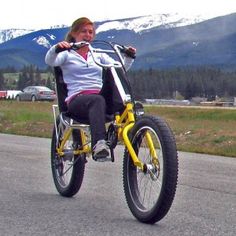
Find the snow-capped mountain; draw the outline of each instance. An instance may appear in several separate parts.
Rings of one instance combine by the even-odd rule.
[[[47,48],[50,48],[51,46],[51,45],[48,39],[52,40],[50,41],[54,41],[56,40],[56,36],[52,34],[46,34],[46,38],[45,36],[40,36],[33,38],[33,42],[34,41],[39,45],[41,45]]]
[[[30,29],[7,29],[5,30],[0,30],[0,43],[2,43],[17,37],[30,33],[36,30]]]
[[[103,32],[116,29],[117,30],[125,30],[123,29],[131,30],[137,33],[141,33],[143,31],[149,30],[156,27],[172,28],[184,26],[194,24],[206,20],[207,18],[200,15],[193,16],[187,15],[181,15],[177,13],[171,13],[167,14],[159,14],[143,16],[125,19],[105,21],[94,23],[98,26],[96,30],[96,34]],[[17,37],[39,30],[40,29],[8,29],[6,30],[0,30],[0,43],[2,43]],[[51,26],[50,29],[61,28],[65,28],[69,26],[63,25],[57,25],[55,26]],[[48,47],[48,42],[41,38],[39,42],[41,46],[43,40],[45,42],[45,46]]]
[[[97,29],[96,39],[117,42],[121,44],[134,46],[137,50],[137,57],[132,68],[157,68],[187,65],[236,65],[236,30],[235,25],[236,17],[236,13],[213,18],[205,20],[202,16],[192,17],[184,17],[177,14],[172,14],[145,16],[126,19],[104,21],[100,22],[95,22]],[[4,68],[8,66],[13,66],[16,68],[21,68],[25,65],[32,64],[36,65],[40,68],[46,68],[44,58],[48,48],[64,38],[65,35],[68,31],[68,27],[63,27],[38,30],[12,39],[0,44],[0,68]]]
[[[181,15],[177,13],[170,13],[168,14],[160,14],[150,15],[132,18],[121,20],[114,20],[106,22],[102,22],[102,24],[98,26],[97,30],[96,28],[96,33],[100,33],[105,31],[117,29],[115,30],[124,30],[122,29],[132,30],[137,33],[142,33],[140,32],[145,31],[156,27],[171,28],[179,27],[193,24],[201,22],[209,18],[198,15],[194,16],[190,15]]]
[[[32,32],[38,31],[40,29],[7,29],[3,30],[0,30],[0,44],[12,39],[28,34]],[[67,27],[69,26],[63,25],[54,25],[56,26],[51,26],[50,29],[60,28]]]
[[[147,31],[157,27],[166,28],[166,29],[170,28],[174,28],[183,26],[190,25],[204,21],[206,19],[199,15],[195,16],[186,15],[184,16],[177,13],[172,13],[168,14],[160,14],[143,16],[125,19],[114,20],[98,22],[95,22],[95,25],[97,25],[96,34],[113,30],[129,30],[140,34]],[[37,43],[47,48],[51,46],[50,42],[57,39],[54,35],[47,34],[47,36],[40,36],[33,39]],[[66,28],[69,26],[64,25],[60,26],[49,27],[51,29],[62,28]],[[112,38],[112,36],[109,37]]]

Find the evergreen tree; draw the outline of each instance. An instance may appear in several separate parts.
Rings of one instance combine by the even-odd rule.
[[[42,80],[41,75],[41,74],[38,68],[37,67],[35,74],[35,78],[34,76],[35,80],[34,85],[41,85]]]
[[[5,88],[5,79],[1,70],[0,71],[0,90],[4,90]]]
[[[23,77],[22,73],[20,73],[19,76],[17,84],[17,89],[19,90],[23,90],[26,85],[26,82],[24,78],[26,77]]]
[[[46,87],[47,87],[53,90],[56,89],[54,87],[51,79],[49,75],[46,82]]]

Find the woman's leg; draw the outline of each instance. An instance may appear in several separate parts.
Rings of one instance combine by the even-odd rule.
[[[101,92],[99,93],[105,98],[106,104],[106,114],[111,115],[117,113],[115,112],[119,112],[122,113],[124,109],[124,105],[117,88],[115,84],[114,80],[111,76],[107,75],[109,77],[105,79]],[[107,71],[106,73],[108,73]]]
[[[98,140],[102,140],[106,138],[105,119],[106,104],[104,99],[103,96],[95,94],[90,94],[88,95],[81,95],[77,96],[69,103],[68,108],[69,113],[71,114],[74,119],[81,120],[88,120],[89,124],[90,124],[92,140],[92,148],[96,144]]]

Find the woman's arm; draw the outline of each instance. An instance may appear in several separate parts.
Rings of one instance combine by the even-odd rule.
[[[57,47],[57,45],[55,45],[51,47],[48,51],[45,57],[45,63],[51,66],[58,66],[62,65],[65,61],[67,57],[68,53],[67,51],[64,51],[60,53],[56,53],[56,51],[55,51]]]

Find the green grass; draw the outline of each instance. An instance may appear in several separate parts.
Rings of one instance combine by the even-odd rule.
[[[146,107],[147,114],[149,113],[160,116],[166,119],[173,131],[176,139],[178,150],[186,151],[191,152],[204,153],[227,156],[236,156],[236,129],[233,127],[236,127],[236,109],[203,108],[195,107],[196,108],[180,107]]]
[[[28,102],[4,101],[0,101],[0,132],[5,133],[9,133],[23,135],[42,137],[47,137],[48,139],[51,135],[51,131],[53,126],[52,103],[48,102],[34,102],[36,103]]]
[[[164,118],[172,129],[175,136],[178,150],[182,151],[202,153],[236,157],[236,109],[199,108],[179,107],[147,106],[145,108],[146,113],[152,114]],[[0,100],[0,132],[5,133],[51,138],[51,135],[53,126],[52,103],[48,102],[21,102]]]

